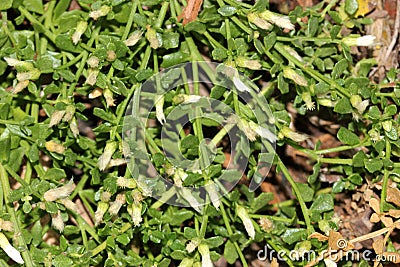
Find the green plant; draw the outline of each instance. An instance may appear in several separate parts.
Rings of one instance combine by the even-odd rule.
[[[339,221],[334,212],[335,193],[352,192],[365,183],[379,195],[379,210],[373,204],[376,214],[386,226],[366,238],[387,234],[384,241],[375,246],[377,254],[392,253],[398,256],[389,236],[399,225],[399,199],[400,153],[398,105],[400,93],[395,68],[389,71],[385,80],[376,85],[367,78],[370,68],[377,63],[372,59],[361,59],[352,54],[351,47],[373,45],[373,38],[358,35],[342,36],[341,28],[349,28],[354,34],[362,32],[362,25],[373,22],[369,19],[356,17],[357,1],[323,1],[307,10],[297,7],[286,16],[269,11],[268,1],[259,0],[255,5],[231,0],[205,1],[197,19],[184,25],[176,19],[186,1],[65,0],[44,2],[37,0],[3,0],[1,5],[0,54],[0,182],[0,226],[8,240],[20,251],[26,266],[155,266],[196,266],[207,265],[223,256],[230,265],[240,260],[244,267],[257,255],[249,248],[251,243],[268,244],[273,250],[287,252],[284,259],[289,266],[303,266],[307,261],[289,259],[289,251],[321,253],[341,237],[333,235],[339,228]],[[181,63],[202,61],[206,58],[232,66],[252,79],[254,88],[261,88],[259,94],[267,98],[274,117],[279,147],[290,146],[304,154],[313,168],[306,182],[297,182],[288,169],[288,164],[279,152],[273,158],[274,172],[283,174],[292,188],[295,198],[271,205],[273,194],[259,191],[251,192],[245,181],[221,199],[219,205],[206,205],[200,212],[194,208],[167,205],[148,196],[149,192],[133,178],[123,158],[122,125],[128,104],[143,83],[162,68],[167,68]],[[309,137],[293,130],[288,109],[289,102],[302,119],[312,114],[326,113],[341,126],[336,135],[342,145],[322,149],[319,141],[310,148],[303,143]],[[251,108],[221,87],[215,86],[210,92],[210,97],[225,102],[247,124],[255,123]],[[205,120],[194,120],[192,134],[182,133],[180,143],[187,157],[197,158],[203,152],[197,148],[204,135]],[[146,132],[150,156],[160,172],[166,172],[169,166],[160,150],[159,125]],[[221,146],[207,175],[190,174],[190,182],[206,183],[218,177],[223,170],[224,154]],[[189,95],[188,89],[183,87],[169,92],[163,100],[163,109],[153,111],[150,115],[163,121],[161,113],[168,114],[178,96]],[[255,138],[250,147],[249,165],[245,172],[248,181],[256,176],[260,140]],[[332,185],[319,179],[324,167],[341,178]],[[225,134],[222,130],[211,137],[221,141]],[[0,263],[7,267],[7,257],[2,251]],[[194,94],[200,94],[199,85],[194,85]],[[315,232],[331,236],[331,242]],[[345,267],[352,264],[344,260],[339,263]],[[323,263],[321,257],[309,264]],[[329,157],[330,153],[338,153],[339,157]],[[55,241],[44,239],[53,236]],[[355,238],[350,243],[363,239]]]

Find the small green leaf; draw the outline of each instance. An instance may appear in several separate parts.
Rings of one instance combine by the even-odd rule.
[[[350,15],[354,15],[358,9],[358,1],[356,0],[345,0],[345,11]]]
[[[355,145],[360,143],[359,137],[355,134],[346,128],[341,126],[337,134],[338,139],[343,143],[349,145]]]
[[[273,193],[269,192],[268,193],[264,192],[262,192],[259,196],[255,198],[251,204],[251,212],[254,213],[255,213],[263,208],[268,205],[269,202],[274,199],[274,197]]]
[[[297,228],[289,228],[283,233],[282,238],[283,241],[289,244],[292,244],[306,239],[307,237],[307,232],[305,229]]]
[[[166,32],[162,34],[163,46],[166,49],[177,48],[179,45],[179,41],[180,35],[179,33],[171,32]]]
[[[71,266],[73,265],[73,261],[69,258],[63,254],[59,254],[61,255],[57,255],[52,262],[53,266],[56,267],[60,267]]]
[[[189,23],[184,26],[184,30],[188,32],[194,31],[203,35],[207,28],[206,27],[203,23],[196,21],[196,20]]]
[[[351,175],[347,178],[351,183],[358,185],[362,185],[363,178],[357,173],[355,173]]]
[[[380,118],[381,117],[381,113],[378,107],[376,106],[371,106],[368,111],[368,113],[367,113],[370,118],[376,120]]]
[[[115,122],[116,120],[116,118],[114,114],[105,111],[105,110],[95,107],[93,111],[93,114],[98,117],[104,120],[111,122]]]
[[[57,181],[63,179],[61,178],[66,178],[66,174],[64,170],[57,168],[52,168],[48,170],[42,178],[42,179],[47,180],[53,180]]]
[[[332,193],[339,193],[343,191],[345,187],[346,182],[342,180],[338,180],[340,181],[335,182],[332,188]]]
[[[2,0],[2,4],[0,6],[0,10],[6,10],[12,7],[13,0]]]
[[[365,159],[364,162],[365,168],[371,173],[381,170],[383,166],[383,161],[377,158],[373,158],[375,159]]]
[[[297,187],[298,187],[302,197],[305,202],[309,202],[313,200],[314,192],[315,191],[306,184],[304,183],[296,183]]]
[[[235,247],[233,243],[229,240],[228,240],[225,245],[224,250],[224,257],[229,264],[234,264],[235,262],[238,258],[239,257]]]
[[[345,98],[341,98],[336,104],[334,108],[334,111],[341,114],[348,114],[352,112],[353,110],[352,106],[351,105],[350,100],[348,98],[344,97]]]
[[[209,247],[210,249],[219,247],[221,245],[225,242],[224,241],[223,237],[219,236],[216,236],[209,238],[205,240],[205,241]]]
[[[125,246],[129,244],[130,240],[129,236],[126,234],[120,234],[122,235],[118,235],[116,239],[116,241],[120,243]]]
[[[348,67],[348,63],[347,59],[342,59],[336,63],[332,71],[332,78],[334,79],[338,79],[343,73],[347,68]]]
[[[359,151],[353,156],[353,160],[352,162],[354,167],[364,167],[364,162],[367,158],[367,157],[363,151]]]
[[[218,13],[222,15],[223,16],[227,16],[225,17],[231,16],[235,14],[237,10],[236,7],[231,6],[227,5],[225,5],[218,9]]]
[[[328,194],[321,194],[319,195],[318,195],[312,204],[310,208],[311,211],[315,211],[321,213],[326,211],[333,210],[334,204],[333,198],[332,195]]]
[[[38,13],[38,14],[42,14],[44,13],[43,2],[42,0],[24,0],[23,3],[23,4],[27,10]]]
[[[170,255],[172,259],[177,260],[181,260],[187,257],[187,253],[185,251],[181,250],[177,250],[173,251]]]

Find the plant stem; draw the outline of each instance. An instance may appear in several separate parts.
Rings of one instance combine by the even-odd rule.
[[[333,80],[308,67],[302,62],[301,62],[293,56],[284,48],[283,44],[276,42],[274,46],[275,49],[290,62],[294,64],[302,70],[318,81],[328,83],[332,88],[336,89],[337,93],[343,96],[350,98],[350,94],[346,89],[339,85]]]
[[[17,217],[14,208],[14,206],[9,204],[9,195],[11,191],[10,185],[7,172],[3,165],[0,162],[0,180],[3,192],[2,193],[3,197],[2,202],[4,201],[7,211],[10,216],[10,219],[13,224],[14,231],[18,246],[23,248],[23,251],[21,253],[25,263],[25,266],[30,267],[34,266],[31,256],[24,238],[21,231],[20,221]]]
[[[28,11],[21,5],[18,8],[18,10],[33,24],[31,25],[35,25],[41,29],[46,36],[47,37],[54,43],[55,43],[56,36],[47,28],[42,24]]]
[[[283,163],[281,159],[277,156],[278,157],[278,161],[277,165],[281,170],[283,174],[289,182],[290,183],[295,194],[297,198],[301,208],[306,225],[308,234],[309,236],[314,230],[311,224],[311,221],[309,216],[308,209],[305,203],[300,191],[285,165]]]
[[[384,206],[386,202],[387,191],[389,178],[390,170],[389,172],[388,167],[385,167],[384,170],[384,175],[382,184],[382,188],[380,202],[380,211],[383,212],[384,212]],[[386,145],[385,158],[388,160],[390,160],[391,152],[391,144],[388,138],[389,137],[385,137]]]
[[[221,201],[220,208],[220,209],[224,223],[227,229],[229,235],[232,236],[233,234],[233,232],[228,219],[225,209],[224,205]],[[233,243],[238,254],[244,267],[248,267],[247,261],[246,260],[236,240]]]
[[[123,34],[121,38],[122,40],[126,40],[129,34],[131,27],[133,23],[134,15],[135,15],[138,4],[139,1],[133,1],[131,10],[126,26]]]

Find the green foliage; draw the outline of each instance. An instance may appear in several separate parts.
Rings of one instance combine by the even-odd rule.
[[[20,251],[26,266],[176,266],[200,266],[208,250],[200,251],[199,246],[208,248],[211,260],[216,261],[223,256],[230,265],[240,261],[248,267],[245,255],[251,252],[251,243],[288,251],[307,244],[307,249],[323,252],[327,243],[309,241],[308,237],[311,233],[338,229],[333,215],[336,193],[351,193],[365,184],[379,183],[383,208],[386,204],[386,191],[389,181],[400,182],[400,147],[398,70],[392,69],[380,84],[374,84],[367,78],[371,68],[376,64],[375,59],[361,59],[351,54],[359,36],[343,36],[343,32],[359,33],[364,24],[372,23],[369,19],[355,17],[359,1],[323,1],[308,9],[297,7],[286,16],[269,11],[269,1],[258,0],[253,7],[246,2],[229,0],[205,1],[197,19],[184,25],[177,18],[185,1],[69,0],[51,1],[29,0],[2,0],[0,6],[2,24],[0,31],[0,205],[1,218],[12,222],[14,228],[6,237]],[[220,200],[219,206],[209,204],[200,211],[190,207],[170,206],[150,197],[147,186],[135,180],[137,173],[129,171],[123,158],[122,124],[130,101],[143,83],[161,69],[182,63],[202,61],[204,57],[232,66],[253,80],[252,86],[268,99],[278,137],[278,146],[290,146],[302,152],[313,167],[306,182],[296,182],[280,154],[260,153],[261,142],[257,138],[247,149],[242,139],[237,144],[239,157],[248,153],[249,162],[242,179],[243,184],[262,176],[257,168],[259,163],[275,165],[273,174],[281,173],[296,199],[273,205],[274,193],[251,191],[244,185],[237,186]],[[237,172],[223,168],[228,151],[218,123],[221,118],[214,114],[204,114],[204,119],[196,120],[177,137],[180,153],[187,159],[193,160],[206,155],[209,165],[203,173],[187,173],[181,184],[185,186],[202,186],[224,174],[234,178]],[[318,142],[313,149],[301,145],[309,136],[292,131],[289,105],[295,110],[300,121],[311,115],[329,114],[340,126],[335,136],[343,145],[321,149]],[[150,157],[157,171],[166,179],[176,182],[171,174],[175,169],[163,153],[160,135],[161,125],[154,122],[155,126],[146,130],[147,151],[135,151],[135,157]],[[238,114],[241,120],[254,123],[256,108],[241,101],[222,86],[217,85],[209,89],[210,97],[223,102]],[[175,99],[190,89],[182,86],[166,93],[162,110],[167,116],[176,105]],[[219,145],[213,152],[200,141],[209,131]],[[181,74],[171,72],[160,81],[160,88],[167,88]],[[340,178],[332,184],[326,183],[321,177],[330,171]],[[2,252],[0,265],[5,266],[13,262]],[[56,246],[46,243],[45,236],[57,236]],[[302,262],[285,257],[289,266],[302,266]],[[188,203],[183,196],[176,194],[178,204]],[[155,120],[157,112],[152,111],[148,119]],[[330,158],[331,153],[340,153],[338,157]],[[166,190],[163,197],[172,198]]]

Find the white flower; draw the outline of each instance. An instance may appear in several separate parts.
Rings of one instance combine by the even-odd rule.
[[[198,247],[198,251],[199,251],[202,257],[202,267],[213,267],[214,265],[211,259],[210,254],[209,248],[208,245],[204,244],[200,244]]]
[[[46,191],[43,196],[46,201],[54,201],[59,199],[66,198],[71,194],[75,187],[75,185],[73,181],[73,179],[71,179],[68,183],[60,187]]]
[[[87,64],[91,67],[89,68],[97,68],[99,64],[100,61],[98,57],[94,56],[92,56],[87,60]]]
[[[127,210],[128,212],[131,216],[134,226],[139,226],[142,221],[141,212],[142,214],[142,204],[140,203],[138,204],[133,204],[128,206]]]
[[[238,91],[243,92],[249,92],[251,91],[249,87],[242,82],[239,76],[240,75],[235,75],[233,78],[233,82]]]
[[[188,253],[192,253],[198,246],[199,244],[199,240],[195,238],[196,239],[191,240],[186,246],[186,251],[187,249]]]
[[[261,228],[262,229],[266,232],[267,232],[271,231],[274,227],[273,221],[272,221],[269,219],[265,217],[262,217],[261,219],[260,217],[259,224]]]
[[[68,198],[64,198],[59,200],[61,203],[62,204],[68,209],[72,211],[78,212],[77,211],[77,207],[75,203]]]
[[[293,81],[297,84],[301,86],[307,86],[308,84],[307,80],[302,76],[296,72],[296,71],[289,67],[283,67],[283,75],[284,77]]]
[[[105,90],[104,88],[103,95],[106,101],[107,107],[110,107],[115,106],[115,101],[113,97],[113,93],[110,89],[106,88]]]
[[[326,266],[327,267],[337,267],[336,261],[335,263],[333,260],[326,258],[325,260],[324,258],[324,262]]]
[[[59,211],[55,214],[51,214],[52,220],[52,226],[56,229],[61,232],[63,232],[65,225],[62,219],[60,210],[57,210]]]
[[[111,7],[109,6],[103,5],[100,9],[92,11],[89,14],[89,16],[95,20],[96,20],[101,17],[105,16],[111,11]]]
[[[41,73],[39,69],[34,68],[26,72],[18,72],[17,75],[17,80],[21,82],[21,81],[30,80],[36,80],[40,77]]]
[[[357,46],[371,46],[375,44],[375,41],[376,37],[372,35],[367,35],[357,38],[356,42]]]
[[[165,116],[163,111],[164,101],[164,95],[159,95],[156,99],[155,101],[156,115],[158,121],[163,125],[166,121]]]
[[[257,134],[255,130],[253,128],[255,127],[251,127],[249,122],[247,120],[243,119],[241,119],[239,123],[238,121],[238,125],[239,129],[243,131],[248,139],[253,142],[256,140]]]
[[[258,27],[262,29],[267,30],[271,29],[272,25],[265,20],[259,17],[259,14],[255,13],[249,13],[247,16],[249,22],[250,22]]]
[[[303,58],[295,51],[297,50],[295,50],[289,46],[286,46],[285,44],[284,48],[287,52],[301,62],[304,62]]]
[[[248,214],[247,209],[239,205],[237,205],[237,214],[242,221],[246,230],[246,231],[250,237],[254,239],[255,233],[255,231],[254,226],[251,219]]]
[[[72,133],[75,138],[77,138],[78,134],[79,136],[79,131],[76,119],[74,117],[70,123],[70,128]]]
[[[113,215],[117,215],[122,206],[126,203],[126,198],[124,193],[121,193],[116,196],[116,200],[112,202],[110,202],[109,211],[110,214]]]
[[[45,143],[45,145],[46,149],[50,152],[54,152],[59,154],[63,154],[65,151],[65,147],[61,144],[56,143],[56,142],[52,140]]]
[[[282,128],[279,134],[281,138],[285,137],[293,140],[294,141],[298,142],[302,142],[308,139],[309,138],[307,135],[298,133],[293,131],[288,127],[287,128],[286,126]]]
[[[19,93],[20,92],[24,89],[29,85],[29,80],[26,80],[18,82],[16,86],[13,88],[12,93],[15,94]]]
[[[195,103],[199,101],[202,97],[198,95],[192,95],[178,94],[173,98],[173,102],[174,104],[187,103]]]
[[[117,186],[124,188],[128,188],[132,189],[136,187],[136,181],[133,179],[132,178],[118,177],[116,182]]]
[[[250,128],[254,131],[261,137],[267,139],[271,142],[275,142],[277,139],[275,135],[268,129],[261,126],[257,124],[252,121],[250,121],[249,124]]]
[[[115,142],[108,142],[106,145],[103,153],[99,158],[97,163],[100,170],[101,171],[105,170],[107,166],[110,161],[112,156],[117,148],[117,143]]]
[[[88,75],[86,79],[85,83],[90,85],[93,86],[97,81],[97,77],[99,73],[99,71],[100,70],[96,69],[89,68],[88,73]]]
[[[258,60],[254,60],[248,59],[244,57],[239,57],[235,59],[236,63],[239,67],[241,67],[246,68],[254,70],[258,70],[262,68],[262,66]]]
[[[356,37],[346,37],[342,39],[343,43],[349,46],[371,46],[375,44],[375,41],[376,37],[372,35],[364,35],[366,36]]]
[[[315,108],[315,104],[312,100],[310,92],[306,91],[307,92],[303,92],[301,96],[303,101],[305,102],[305,106],[307,110],[314,110]]]
[[[101,202],[98,203],[96,212],[95,213],[95,224],[96,226],[102,222],[104,214],[106,213],[109,207],[109,204],[101,201]]]
[[[156,49],[158,48],[162,45],[160,37],[158,33],[149,25],[146,26],[147,31],[145,35],[146,39],[149,41],[150,45],[151,48]]]
[[[218,192],[218,185],[216,184],[212,181],[208,181],[206,185],[205,184],[205,188],[210,198],[212,203],[216,209],[218,209],[220,205],[220,199],[221,195]]]
[[[80,40],[82,35],[86,30],[88,25],[86,21],[80,21],[77,23],[77,27],[73,35],[72,36],[72,41],[75,46],[79,41]]]
[[[9,242],[5,235],[4,234],[0,232],[0,246],[11,259],[16,262],[20,264],[24,264],[24,261],[21,256],[20,252],[13,247]]]
[[[89,99],[93,99],[98,97],[102,95],[103,94],[103,90],[100,88],[97,87],[88,95]]]
[[[190,190],[184,187],[183,187],[178,191],[183,198],[188,202],[190,206],[198,212],[202,212],[201,211],[200,207],[201,205],[197,199],[195,198]]]
[[[295,28],[293,24],[290,21],[289,17],[274,13],[268,10],[266,10],[261,13],[260,12],[260,17],[268,21],[273,24],[277,25],[278,27],[285,28],[290,30],[294,30]]]
[[[366,109],[369,104],[369,100],[362,100],[361,96],[357,95],[352,95],[350,98],[351,105],[355,108],[356,108],[360,115],[362,115]]]
[[[124,41],[125,45],[128,46],[133,46],[141,39],[143,32],[139,30],[137,30],[131,34],[128,39]]]
[[[33,70],[34,66],[31,62],[21,61],[17,59],[9,57],[4,57],[4,59],[7,63],[10,66],[15,67],[18,69],[16,70],[25,71]]]

